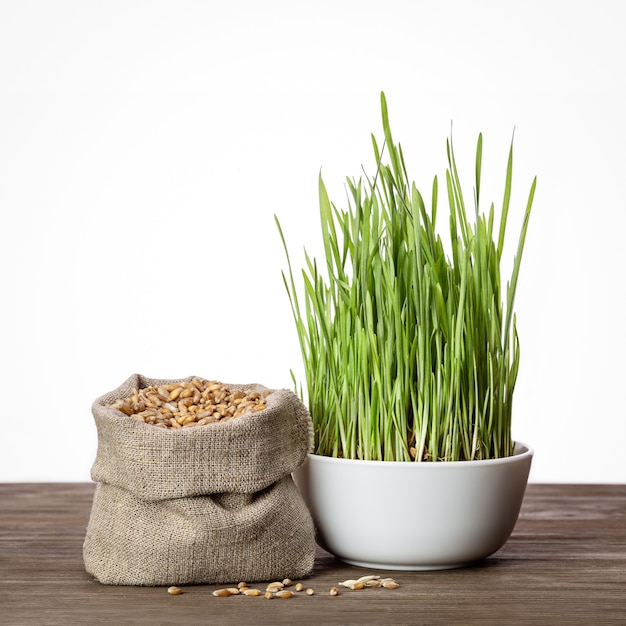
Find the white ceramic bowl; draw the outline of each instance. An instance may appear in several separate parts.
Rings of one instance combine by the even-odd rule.
[[[293,476],[312,513],[318,533],[318,543],[341,560],[355,565],[378,569],[411,570],[447,569],[464,566],[493,554],[507,541],[517,521],[529,474],[533,452],[529,446],[517,442],[514,456],[494,460],[426,463],[347,460],[311,454]]]

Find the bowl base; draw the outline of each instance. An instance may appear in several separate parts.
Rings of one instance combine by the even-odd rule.
[[[405,565],[394,563],[376,563],[336,557],[341,561],[351,565],[369,569],[404,571],[432,571],[454,569],[463,568],[471,565],[475,562],[467,563],[441,564],[409,564]]]

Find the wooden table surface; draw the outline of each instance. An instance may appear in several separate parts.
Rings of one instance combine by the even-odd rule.
[[[94,484],[64,483],[0,483],[0,624],[14,626],[104,624],[238,624],[490,624],[626,624],[626,485],[529,485],[518,523],[509,541],[498,553],[478,564],[464,569],[430,572],[375,572],[344,564],[319,549],[313,576],[303,582],[316,591],[314,596],[299,595],[287,600],[234,596],[221,599],[212,595],[217,585],[186,586],[182,595],[170,596],[164,587],[151,588],[103,586],[83,571],[82,546],[94,488]],[[401,583],[398,589],[343,590],[339,596],[331,597],[328,590],[342,580],[359,577],[367,573],[388,574]]]

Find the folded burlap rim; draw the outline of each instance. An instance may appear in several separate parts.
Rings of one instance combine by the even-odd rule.
[[[257,413],[245,415],[225,422],[183,429],[163,429],[136,420],[109,406],[118,399],[129,397],[136,388],[191,381],[195,376],[177,379],[155,379],[134,373],[116,389],[105,394],[94,401],[92,411],[98,432],[98,449],[91,473],[93,481],[119,486],[146,500],[161,500],[198,495],[226,493],[256,493],[273,484],[299,467],[313,447],[313,428],[309,411],[293,392],[285,389],[271,390],[266,399],[267,408]],[[267,390],[261,384],[225,384],[234,389]]]

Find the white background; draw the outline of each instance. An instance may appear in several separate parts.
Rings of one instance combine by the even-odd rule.
[[[533,175],[539,180],[518,292],[517,308],[522,356],[514,409],[514,436],[535,448],[531,482],[626,482],[625,356],[626,88],[623,3],[617,0],[465,1],[136,1],[0,0],[0,481],[86,481],[97,445],[90,403],[135,372],[155,377],[197,376],[291,388],[290,369],[301,372],[299,349],[281,276],[285,263],[273,216],[279,215],[298,268],[302,246],[318,252],[317,177],[321,169],[335,203],[344,202],[343,178],[371,167],[370,132],[380,137],[379,91],[386,92],[395,138],[403,144],[411,176],[428,196],[435,173],[443,184],[446,139],[452,126],[461,174],[471,194],[474,144],[480,130],[485,136],[483,199],[500,203],[508,147],[515,127],[515,171],[508,254],[512,258],[519,220]]]

